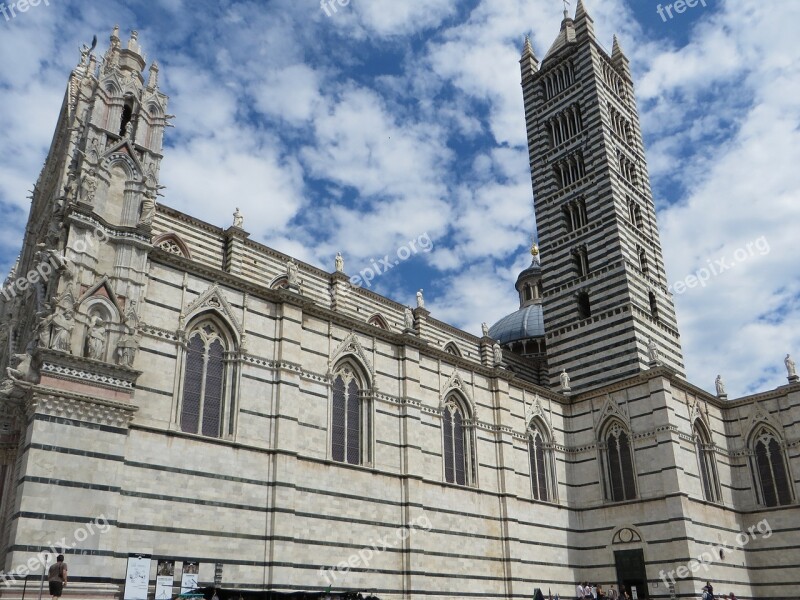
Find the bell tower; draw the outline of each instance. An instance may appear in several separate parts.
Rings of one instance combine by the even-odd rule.
[[[565,368],[571,378],[573,390],[579,391],[606,384],[661,363],[683,375],[683,360],[673,301],[668,288],[629,62],[615,36],[611,55],[596,40],[592,18],[579,0],[574,20],[565,11],[559,34],[540,64],[527,38],[520,61],[536,219],[542,251],[548,258],[543,267],[544,313],[550,383],[555,389],[559,384],[558,376]]]
[[[145,72],[146,61],[134,30],[123,48],[115,26],[108,49],[100,60],[93,52],[96,42],[81,48],[79,62],[70,75],[49,153],[36,183],[21,254],[0,295],[0,424],[26,443],[0,454],[0,473],[17,482],[13,473],[27,463],[34,479],[81,479],[75,472],[80,461],[64,462],[57,448],[101,448],[122,454],[130,420],[138,409],[133,395],[140,372],[135,369],[141,335],[138,306],[144,296],[162,153],[162,140],[167,121],[167,97],[158,88],[159,67],[154,61]],[[61,538],[65,526],[52,517],[69,505],[77,521],[103,515],[112,521],[121,502],[112,484],[97,490],[93,507],[84,506],[68,487],[56,493],[38,491],[34,482],[3,486],[0,543],[10,553],[0,556],[0,567],[25,563],[25,557],[14,548],[40,548],[41,540]],[[103,480],[114,481],[116,464],[98,476]],[[28,507],[34,497],[60,499],[64,505],[48,501]],[[43,520],[24,517],[32,509],[40,512]],[[113,546],[114,536],[109,535],[104,543]]]

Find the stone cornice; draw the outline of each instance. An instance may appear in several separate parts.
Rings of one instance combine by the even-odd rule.
[[[47,349],[38,350],[38,360],[42,362],[39,370],[41,374],[46,374],[54,378],[74,380],[117,390],[122,389],[128,391],[132,391],[141,372],[126,367],[103,362],[87,358],[78,357],[59,351]]]
[[[121,428],[127,428],[139,408],[133,405],[109,400],[99,399],[80,394],[65,391],[34,384],[31,388],[31,393],[25,402],[25,414],[29,419],[35,414],[42,414],[69,420],[81,421]]]

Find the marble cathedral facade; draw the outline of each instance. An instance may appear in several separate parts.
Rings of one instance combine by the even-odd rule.
[[[520,63],[542,254],[520,278],[521,315],[478,337],[435,319],[421,297],[415,310],[351,284],[340,259],[329,273],[251,240],[240,215],[225,229],[156,203],[168,98],[159,88],[157,63],[146,67],[135,32],[123,46],[116,29],[101,61],[86,48],[70,77],[51,149],[35,190],[21,255],[0,299],[0,401],[0,549],[5,574],[0,595],[20,596],[22,566],[62,539],[71,576],[65,597],[120,597],[129,555],[152,555],[151,594],[157,559],[199,563],[199,583],[211,584],[220,570],[224,587],[284,590],[352,589],[389,598],[527,598],[536,586],[572,598],[577,580],[624,584],[640,598],[696,597],[706,579],[741,598],[787,598],[795,596],[799,558],[800,383],[787,357],[788,384],[742,399],[710,394],[685,381],[673,303],[669,296],[627,59],[617,42],[609,56],[595,40],[591,18],[580,1],[574,19],[566,16],[556,42],[540,64],[527,40]],[[544,319],[535,340],[513,336],[515,325]]]

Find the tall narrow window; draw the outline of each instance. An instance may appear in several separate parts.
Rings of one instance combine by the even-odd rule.
[[[693,434],[695,445],[695,450],[698,463],[704,498],[711,502],[717,502],[720,500],[719,485],[714,457],[714,449],[709,437],[704,427],[697,421],[693,428]]]
[[[773,433],[764,426],[754,440],[752,460],[761,504],[769,507],[790,504],[792,500],[791,484],[787,472],[783,449]]]
[[[649,274],[649,267],[646,252],[643,248],[638,248],[639,265],[640,269],[643,275],[648,276]]]
[[[528,439],[530,469],[530,473],[533,497],[535,500],[546,501],[550,501],[553,495],[551,491],[551,472],[552,467],[551,452],[545,441],[545,439],[538,427],[533,422],[529,428]]]
[[[183,394],[181,410],[181,431],[213,437],[219,437],[222,433],[222,418],[228,384],[228,371],[225,356],[227,349],[227,342],[220,329],[211,321],[206,320],[190,333],[186,350],[184,373]]]
[[[584,292],[580,292],[577,296],[577,301],[578,315],[580,319],[587,319],[591,317],[591,307],[588,293]]]
[[[131,100],[127,100],[124,105],[120,123],[119,135],[124,136],[129,125],[132,119],[133,113],[133,104]]]
[[[631,450],[628,433],[618,423],[614,423],[609,430],[605,438],[605,450],[604,454],[606,494],[607,499],[613,501],[622,501],[636,498],[635,480]]]
[[[350,365],[345,365],[336,372],[333,383],[332,399],[331,444],[332,457],[334,461],[352,464],[363,464],[369,462],[369,447],[370,417],[368,403],[362,399],[362,384],[361,379]]]
[[[459,485],[471,485],[474,480],[473,455],[473,447],[471,439],[471,430],[467,426],[468,417],[460,402],[451,397],[445,404],[443,414],[442,424],[443,430],[443,445],[445,480],[449,483],[455,483]]]
[[[649,301],[651,317],[656,320],[659,320],[659,315],[657,299],[656,294],[651,290],[649,293]]]

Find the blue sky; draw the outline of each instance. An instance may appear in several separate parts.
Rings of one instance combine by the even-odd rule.
[[[408,305],[420,287],[434,316],[475,333],[518,307],[513,281],[530,259],[526,249],[535,230],[518,61],[524,35],[529,34],[540,59],[558,33],[563,3],[553,0],[352,0],[327,16],[317,0],[252,2],[50,0],[0,23],[0,266],[7,273],[19,249],[30,202],[26,199],[46,155],[70,70],[79,60],[78,48],[96,34],[103,52],[113,25],[120,24],[124,44],[134,28],[148,58],[160,61],[162,90],[169,95],[174,128],[168,130],[161,174],[166,204],[223,227],[230,224],[234,207],[240,207],[252,238],[332,271],[335,252],[342,251],[351,276],[427,235],[434,250],[415,253],[372,283],[372,288]],[[710,391],[719,372],[733,395],[785,384],[784,354],[800,355],[800,262],[795,259],[800,187],[800,48],[794,41],[800,6],[795,0],[710,0],[664,21],[653,0],[585,0],[601,44],[609,49],[615,32],[631,60],[670,283],[680,282],[703,267],[726,266],[704,284],[675,295],[687,369],[690,381]]]

